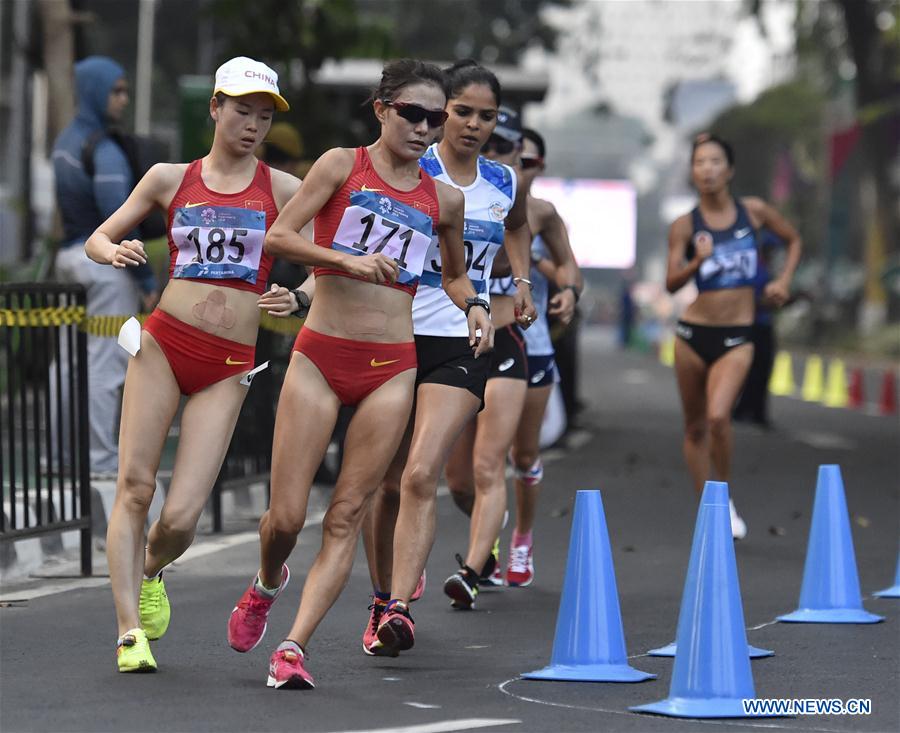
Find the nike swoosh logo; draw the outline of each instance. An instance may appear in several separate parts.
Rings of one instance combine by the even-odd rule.
[[[384,190],[380,189],[370,188],[365,185],[363,185],[360,189],[364,192],[381,192]]]
[[[226,365],[244,365],[249,363],[249,361],[237,361],[233,360],[229,354],[225,361]]]
[[[751,231],[751,228],[747,227],[734,232],[734,237],[737,239],[741,239],[748,235]]]
[[[726,338],[723,342],[725,346],[729,348],[745,343],[746,339],[744,338]]]
[[[187,202],[189,203],[185,203],[184,208],[191,208],[204,205],[206,205],[210,202],[203,202],[193,203]]]
[[[399,361],[399,359],[388,360],[384,361],[377,361],[373,357],[370,362],[371,367],[375,368],[395,363]]]
[[[515,361],[514,359],[510,358],[501,363],[498,367],[498,370],[502,372],[508,370],[514,365]]]
[[[467,376],[468,374],[468,370],[467,368],[463,366],[457,365],[457,369],[458,368],[463,371]]]

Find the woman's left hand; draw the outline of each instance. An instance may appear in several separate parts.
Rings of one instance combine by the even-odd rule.
[[[269,290],[264,292],[258,299],[258,307],[274,317],[281,318],[287,318],[299,307],[291,291],[284,287],[274,283]]]
[[[782,307],[788,300],[790,296],[789,285],[781,279],[777,279],[768,283],[765,287],[763,293],[763,300],[767,303],[775,307]]]
[[[550,300],[548,306],[548,315],[553,315],[557,317],[563,325],[568,325],[574,316],[576,301],[575,294],[570,288],[566,288],[553,296]]]
[[[534,306],[531,295],[530,287],[527,283],[519,282],[514,299],[514,310],[517,323],[521,328],[526,329],[531,326],[537,318],[537,312]]]

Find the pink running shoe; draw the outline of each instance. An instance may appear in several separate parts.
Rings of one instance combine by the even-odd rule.
[[[258,592],[255,587],[256,577],[251,583],[233,610],[229,619],[227,633],[229,645],[238,652],[248,652],[255,648],[264,636],[267,626],[267,618],[272,605],[287,585],[290,577],[289,569],[285,563],[282,570],[282,581],[276,593],[272,598]]]
[[[426,572],[424,568],[415,589],[412,595],[409,600],[412,602],[419,600],[422,596],[424,592],[426,585]]]
[[[363,649],[364,653],[370,656],[384,656],[388,655],[382,644],[377,637],[377,631],[386,606],[387,602],[373,596],[373,601],[369,608],[371,612],[369,621],[363,636]]]
[[[515,586],[524,587],[531,584],[534,576],[533,555],[533,545],[520,545],[511,547],[506,574],[506,578],[508,586]]]
[[[305,655],[298,645],[296,649],[289,647],[277,649],[270,658],[267,687],[278,689],[313,689],[315,685],[313,678],[304,667]]]
[[[409,650],[414,644],[414,622],[410,615],[408,605],[398,600],[392,600],[387,605],[377,632],[378,640],[382,643],[384,648],[390,656],[397,656],[399,652]]]

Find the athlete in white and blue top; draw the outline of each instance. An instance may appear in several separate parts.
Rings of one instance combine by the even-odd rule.
[[[465,193],[465,241],[468,275],[480,297],[489,300],[489,281],[494,259],[504,242],[504,222],[516,199],[517,178],[514,169],[478,155],[474,180],[468,185],[458,185],[447,171],[437,143],[433,144],[420,159],[421,168],[435,179],[450,184]],[[435,238],[427,255],[419,286],[413,305],[414,334],[418,335],[437,336],[465,336],[465,314],[453,305],[441,286],[441,263],[438,242]]]
[[[424,584],[424,567],[434,539],[436,485],[453,446],[464,427],[472,420],[485,400],[485,381],[492,357],[475,358],[463,325],[441,287],[441,252],[435,243],[428,253],[413,304],[413,322],[418,363],[415,412],[405,438],[375,498],[366,546],[374,592],[370,618],[362,638],[365,654],[394,656],[412,644],[383,643],[391,628],[373,634],[389,601],[392,609],[417,598]],[[501,90],[494,74],[472,62],[461,62],[447,71],[450,87],[443,141],[430,147],[420,162],[422,169],[438,180],[462,190],[465,196],[465,242],[468,273],[479,296],[471,300],[469,308],[488,308],[487,281],[495,254],[503,245],[518,274],[527,279],[530,240],[524,198],[514,170],[482,159],[479,154],[496,124]],[[516,298],[523,325],[536,317],[528,288],[520,288]],[[483,551],[486,557],[502,519],[502,506],[497,526]],[[471,580],[477,593],[477,575]]]
[[[799,261],[802,244],[797,230],[772,207],[759,198],[735,198],[728,189],[734,173],[734,154],[729,144],[715,136],[705,133],[694,140],[691,157],[691,177],[700,197],[696,210],[675,219],[669,230],[666,288],[672,294],[695,278],[699,296],[686,308],[676,330],[675,367],[684,413],[684,455],[697,492],[709,478],[729,482],[732,450],[731,412],[752,360],[753,349],[749,331],[754,317],[755,302],[754,285],[758,258],[756,233],[763,225],[786,242],[786,262],[780,276],[767,284],[763,298],[771,305],[779,307],[787,301],[792,275]],[[732,533],[738,539],[746,534],[746,526],[731,504]]]

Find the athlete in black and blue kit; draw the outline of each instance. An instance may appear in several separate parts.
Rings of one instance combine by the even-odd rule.
[[[759,264],[759,228],[766,227],[786,242],[786,262],[780,275],[765,286],[765,297],[775,307],[781,307],[788,299],[791,280],[800,258],[802,243],[797,230],[769,204],[756,197],[735,198],[728,187],[734,174],[734,155],[729,143],[705,132],[694,140],[691,161],[691,179],[701,198],[692,212],[677,218],[670,227],[666,288],[673,294],[693,278],[699,291],[696,299],[688,306],[676,328],[675,369],[684,412],[685,430],[683,450],[698,493],[709,478],[729,482],[732,448],[731,412],[752,360],[753,352],[750,331],[754,316],[754,285]],[[732,535],[740,540],[748,530],[731,502]]]

